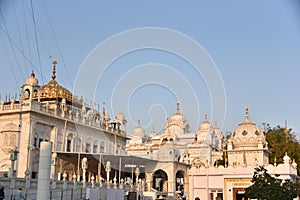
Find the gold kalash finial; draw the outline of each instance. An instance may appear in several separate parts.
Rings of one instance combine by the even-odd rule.
[[[56,57],[54,57],[52,64],[54,65],[53,68],[52,75],[52,79],[55,80],[56,76],[56,63],[57,65]]]

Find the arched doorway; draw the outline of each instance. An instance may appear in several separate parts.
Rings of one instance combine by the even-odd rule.
[[[158,191],[163,192],[167,192],[168,190],[168,178],[167,173],[160,169],[154,172],[152,177],[153,179],[153,185],[152,187]]]
[[[184,193],[184,172],[180,170],[178,172],[177,170],[176,177],[176,193],[180,194],[181,195],[185,194]]]

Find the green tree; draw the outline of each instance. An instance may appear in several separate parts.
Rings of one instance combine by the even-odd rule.
[[[278,126],[271,128],[269,124],[263,124],[264,126],[264,131],[266,139],[268,143],[268,148],[271,152],[270,159],[270,163],[274,163],[275,159],[277,163],[281,163],[283,162],[283,158],[286,152],[292,158],[290,159],[294,159],[298,166],[300,166],[300,146],[299,142],[297,141],[295,133],[290,129],[285,128]],[[300,174],[300,167],[297,168],[298,174]]]
[[[256,199],[261,200],[292,200],[292,199],[297,197],[299,188],[297,184],[292,182],[289,180],[284,180],[273,177],[269,174],[268,174],[266,169],[263,167],[258,167],[257,169],[256,167],[252,180],[252,184],[250,187],[246,188],[245,194],[246,198]]]

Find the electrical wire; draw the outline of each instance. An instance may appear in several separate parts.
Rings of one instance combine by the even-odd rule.
[[[44,12],[48,20],[50,27],[56,43],[59,53],[62,59],[63,65],[66,71],[68,79],[72,86],[73,84],[73,82],[71,78],[70,74],[66,65],[66,64],[62,51],[56,36],[51,20],[49,16],[46,8],[42,2],[42,5],[44,9],[45,12]]]
[[[16,54],[15,49],[13,47],[11,38],[9,36],[9,41],[12,52],[14,56],[15,60],[17,64],[17,66],[21,76],[22,76],[23,79],[25,79],[24,75],[20,67]],[[9,33],[6,23],[4,19],[4,16],[3,16],[1,8],[0,9],[0,13],[3,23],[6,33],[9,35]]]
[[[16,20],[17,24],[16,22],[18,34],[20,40],[20,44],[22,49],[22,51],[24,51],[22,39],[20,30],[20,26],[19,23],[20,25],[17,15],[14,1],[12,1],[14,13]],[[26,62],[24,57],[23,56],[24,65],[26,73],[26,74],[30,74],[28,72],[27,65],[25,64]]]
[[[34,28],[35,37],[35,41],[36,45],[38,58],[40,70],[41,74],[42,74],[41,61],[40,56],[39,45],[37,37],[36,21],[35,20],[34,12],[32,0],[30,1],[31,9],[32,17]],[[43,83],[44,85],[44,80],[42,75],[42,85]]]
[[[33,60],[31,58],[31,52],[29,42],[29,35],[27,25],[27,18],[25,12],[25,2],[27,1],[22,1],[23,12],[24,18],[24,22],[26,35],[27,47],[29,56],[29,60]],[[31,67],[33,67],[32,63],[31,62]]]
[[[26,60],[26,61],[32,65],[37,73],[41,76],[43,77],[39,70],[23,52],[20,50],[19,49],[17,46],[17,45],[12,39],[9,34],[5,31],[3,27],[0,24],[0,29],[5,35],[11,43],[14,49],[16,49]]]

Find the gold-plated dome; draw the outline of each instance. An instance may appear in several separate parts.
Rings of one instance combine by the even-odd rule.
[[[57,62],[55,57],[52,63],[53,63],[54,67],[53,65],[52,79],[50,82],[40,87],[40,96],[41,100],[46,99],[65,99],[70,102],[72,102],[72,97],[73,97],[71,92],[65,88],[59,85],[55,79],[56,77],[56,66]]]

